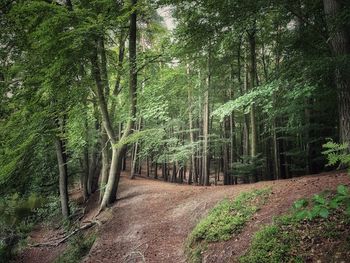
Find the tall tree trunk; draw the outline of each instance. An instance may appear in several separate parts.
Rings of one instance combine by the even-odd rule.
[[[334,57],[335,57],[335,78],[338,96],[339,122],[339,131],[340,141],[343,143],[349,143],[349,151],[350,149],[350,83],[349,64],[345,65],[339,65],[339,61],[346,61],[345,57],[350,55],[350,37],[345,25],[345,22],[341,23],[338,21],[344,6],[345,1],[333,0],[323,0],[325,14],[330,37],[330,47]]]
[[[223,167],[224,181],[224,185],[230,185],[230,177],[231,175],[229,171],[229,159],[230,161],[229,154],[228,143],[225,141],[223,145]],[[229,121],[229,117],[227,117],[224,119],[224,123],[222,125],[222,130],[224,139],[227,140],[229,137],[228,131]]]
[[[118,62],[116,76],[116,81],[114,89],[112,93],[113,97],[112,96],[111,111],[111,119],[114,119],[116,109],[117,101],[116,97],[117,97],[121,90],[121,84],[120,86],[123,68],[123,64],[125,55],[125,45],[126,39],[128,35],[126,30],[122,30],[120,34],[121,34],[119,38],[119,45]]]
[[[91,155],[90,163],[88,180],[87,185],[88,195],[90,195],[96,190],[94,186],[95,176],[96,172],[98,169],[98,164],[99,160],[98,159],[99,157],[97,145],[96,145]]]
[[[249,122],[248,115],[244,113],[243,133],[242,140],[242,150],[243,156],[248,156],[249,154]],[[248,64],[246,62],[245,64],[245,70],[244,93],[246,93],[248,92],[249,80]]]
[[[158,179],[158,165],[157,160],[154,165],[155,166],[154,175],[154,179]]]
[[[104,84],[101,77],[101,72],[98,61],[98,57],[97,46],[93,51],[91,59],[92,69],[92,73],[95,80],[96,84],[98,103],[102,118],[102,123],[110,141],[112,148],[112,159],[108,179],[108,181],[101,204],[101,209],[105,208],[111,202],[109,202],[113,187],[116,180],[117,162],[117,150],[114,146],[116,143],[116,138],[108,110],[104,90]]]
[[[68,218],[70,213],[69,206],[68,186],[68,182],[67,161],[67,157],[66,155],[64,142],[59,138],[56,138],[55,142],[56,152],[58,162],[59,172],[59,188],[60,196],[61,208],[62,214],[64,218]]]
[[[123,141],[132,133],[134,125],[134,120],[136,116],[136,107],[137,99],[136,95],[137,81],[136,49],[136,41],[137,27],[136,23],[137,17],[135,9],[130,15],[130,21],[129,44],[129,53],[130,75],[129,85],[130,113],[130,117],[121,139],[119,140]],[[101,210],[105,207],[116,200],[116,196],[121,172],[122,160],[126,153],[126,144],[124,144],[117,149],[113,147],[112,154],[112,160],[111,169],[105,193],[101,203]],[[135,7],[137,3],[137,0],[131,0],[132,7]],[[112,165],[115,164],[115,167]]]
[[[273,142],[273,147],[274,165],[274,178],[278,180],[279,178],[280,180],[280,165],[279,150],[277,134],[276,128],[276,117],[275,119],[274,117],[272,126]]]
[[[133,157],[131,161],[130,179],[134,179],[135,178],[135,174],[138,173],[137,161],[139,149],[139,141],[137,140],[134,145],[133,150]],[[137,129],[137,131],[140,131],[141,129],[142,122],[142,118],[140,118],[139,121],[138,125],[136,125]]]
[[[108,178],[109,161],[108,152],[108,137],[104,130],[103,131],[101,138],[102,156],[102,166],[100,178],[100,201],[101,203],[104,193]]]
[[[206,85],[204,93],[203,116],[203,161],[202,166],[203,180],[203,184],[207,186],[209,185],[209,178],[210,174],[209,169],[209,141],[208,143],[209,137],[209,91],[211,84],[211,74],[210,67],[211,67],[210,63],[211,63],[210,59],[211,53],[209,49],[208,54],[207,71],[206,84]]]
[[[87,184],[89,173],[89,153],[87,144],[84,148],[83,159],[83,170],[81,174],[80,180],[81,188],[84,200],[85,201],[87,201],[89,196],[88,191]]]
[[[250,49],[250,70],[249,74],[250,84],[250,90],[254,89],[256,81],[256,73],[257,75],[256,66],[256,53],[255,26],[254,27],[248,34],[248,37]],[[255,157],[257,154],[257,129],[256,118],[255,107],[254,102],[251,106],[250,115],[251,138],[251,157]]]
[[[192,115],[193,107],[193,103],[192,86],[189,86],[188,89],[188,94],[189,112],[189,116],[190,142],[192,146],[191,161],[190,175],[189,178],[188,183],[191,184],[193,180],[193,177],[196,177],[196,169],[195,150],[193,146],[194,146],[194,140],[193,121],[193,113]],[[188,79],[190,74],[189,66],[187,63],[187,73]],[[189,83],[190,85],[192,84],[190,83]]]

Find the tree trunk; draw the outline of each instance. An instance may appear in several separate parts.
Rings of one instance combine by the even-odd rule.
[[[137,31],[136,18],[137,20],[136,10],[130,14],[129,49],[130,76],[129,85],[130,112],[130,118],[121,139],[119,140],[123,141],[131,134],[134,126],[134,121],[136,114],[136,107],[137,99],[136,94],[137,82],[136,47],[136,35]],[[124,143],[118,150],[113,146],[112,155],[112,161],[111,168],[105,194],[102,200],[101,205],[101,210],[109,204],[114,202],[116,198],[120,176],[123,157],[125,156],[127,147]],[[132,6],[134,6],[137,4],[137,0],[131,0]]]
[[[112,149],[112,159],[108,178],[108,182],[104,194],[104,196],[101,202],[101,209],[105,208],[109,203],[110,198],[112,189],[116,180],[117,162],[117,151],[114,146],[116,143],[116,138],[115,133],[113,129],[111,119],[110,121],[110,116],[108,111],[107,104],[104,92],[104,84],[101,78],[101,72],[98,61],[98,57],[97,46],[93,51],[91,59],[92,69],[92,73],[96,83],[98,103],[102,118],[102,123],[110,141]]]
[[[137,159],[139,148],[139,141],[137,140],[134,145],[133,150],[133,157],[131,161],[130,179],[134,179],[135,177],[135,173],[138,173],[137,164]],[[140,117],[139,124],[135,126],[137,126],[137,131],[140,131],[141,129],[142,120]]]
[[[108,137],[104,130],[104,132],[103,131],[101,139],[102,155],[102,166],[100,178],[100,201],[101,203],[104,193],[108,178],[109,161],[108,154]]]
[[[64,218],[68,218],[70,214],[69,205],[68,186],[68,182],[67,161],[67,157],[65,151],[65,147],[64,143],[61,139],[57,138],[56,138],[55,142],[56,152],[58,162],[59,172],[59,188],[60,196],[61,208],[62,214]]]
[[[84,200],[85,201],[87,201],[89,196],[88,193],[87,184],[89,173],[89,155],[88,148],[87,144],[84,148],[83,159],[83,170],[81,174],[80,180],[81,188]]]
[[[275,173],[274,179],[280,179],[280,165],[279,152],[279,148],[278,144],[276,126],[276,121],[274,117],[272,129],[273,136],[273,147],[274,165],[274,175]]]
[[[188,94],[189,112],[189,116],[190,142],[192,146],[191,161],[190,175],[188,182],[190,184],[192,183],[193,177],[196,177],[196,163],[195,156],[194,141],[193,121],[192,110],[193,112],[193,103],[192,88],[190,85],[188,88]],[[187,74],[189,78],[190,73],[189,69],[189,65],[187,65]]]
[[[111,119],[114,119],[116,109],[117,101],[116,97],[117,97],[121,90],[121,84],[120,86],[123,68],[123,64],[125,55],[125,45],[126,39],[128,35],[126,30],[122,30],[121,33],[119,40],[119,47],[118,62],[116,76],[116,81],[114,89],[112,94],[113,94],[111,106]]]
[[[242,152],[243,156],[248,156],[249,154],[249,120],[247,114],[244,114],[244,119],[242,135]],[[244,93],[247,93],[248,91],[249,81],[248,66],[246,62],[245,65],[245,74],[244,89]]]
[[[156,160],[155,165],[154,178],[154,179],[158,179],[158,164]]]
[[[209,186],[209,178],[210,174],[209,169],[209,141],[208,143],[209,137],[209,91],[211,84],[211,68],[210,70],[211,64],[210,66],[211,60],[210,58],[211,54],[210,49],[208,52],[207,72],[206,85],[204,93],[203,115],[203,158],[202,169],[203,177],[202,175],[203,181],[203,185]]]
[[[230,185],[230,181],[229,162],[229,152],[228,145],[225,140],[223,147],[223,167],[224,181],[224,185]],[[227,130],[228,132],[228,125],[229,117],[226,117],[222,126],[222,130],[224,139],[227,140],[229,137]]]
[[[333,0],[323,0],[325,14],[330,37],[330,47],[334,57],[335,57],[335,78],[338,96],[339,122],[339,135],[341,143],[349,143],[349,151],[350,149],[350,80],[349,69],[348,65],[339,65],[339,61],[346,61],[345,57],[350,55],[350,39],[345,24],[345,20],[341,25],[338,20],[341,12],[344,8],[345,1]]]
[[[250,49],[250,70],[249,74],[250,84],[250,89],[253,90],[255,86],[256,80],[256,47],[255,32],[255,28],[253,28],[248,34],[249,43]],[[257,129],[256,118],[255,107],[254,102],[251,106],[250,116],[251,138],[251,157],[255,157],[257,154]]]

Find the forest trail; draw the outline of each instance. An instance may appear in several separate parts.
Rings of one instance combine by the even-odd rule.
[[[175,263],[186,262],[186,256],[184,252],[184,244],[187,237],[197,222],[219,201],[225,198],[232,198],[245,191],[249,191],[253,189],[271,187],[272,191],[269,200],[247,225],[239,236],[227,242],[220,242],[209,245],[208,249],[203,256],[203,262],[213,262],[218,263],[222,262],[233,261],[249,247],[252,234],[263,225],[271,222],[273,217],[287,211],[295,200],[303,197],[307,197],[327,189],[335,189],[338,184],[350,185],[350,178],[345,173],[335,172],[277,181],[267,181],[251,184],[246,184],[231,186],[218,186],[204,187],[175,184],[140,178],[133,180],[128,179],[126,173],[121,178],[118,202],[100,215],[98,219],[102,224],[98,231],[97,238],[88,255],[84,258],[83,262],[96,263],[100,262],[117,263],[147,262],[152,263]],[[63,252],[67,244],[63,244],[57,247],[43,248],[27,248],[19,258],[17,262],[33,263],[38,262],[44,263],[52,261]],[[87,214],[82,221],[91,219],[96,212],[98,207],[96,195],[87,205]],[[40,236],[39,240],[43,243],[43,235],[47,237],[53,232],[44,233],[40,229],[33,233],[34,237]]]
[[[103,224],[99,232],[98,237],[89,254],[83,262],[99,262],[172,262],[177,263],[186,261],[184,250],[184,243],[187,236],[198,221],[202,217],[221,199],[236,197],[239,193],[256,188],[272,187],[272,195],[267,203],[248,224],[237,238],[226,243],[217,243],[209,247],[208,252],[204,257],[204,262],[224,262],[228,259],[233,259],[248,248],[252,234],[263,225],[271,222],[273,216],[286,212],[295,200],[302,197],[306,197],[327,189],[335,189],[339,183],[350,185],[350,178],[343,173],[330,173],[284,180],[263,182],[252,184],[229,186],[196,187],[185,185],[179,185],[138,178],[132,181],[124,177],[121,182],[119,202],[106,212],[108,223]]]

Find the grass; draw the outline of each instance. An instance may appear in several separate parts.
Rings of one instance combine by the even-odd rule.
[[[55,263],[73,263],[80,262],[83,257],[87,255],[96,239],[96,235],[94,233],[90,233],[85,235],[81,234],[80,234],[71,240],[67,248],[62,255],[58,257],[55,261]]]
[[[201,261],[202,252],[206,250],[207,244],[211,242],[224,241],[230,239],[235,234],[239,233],[245,225],[266,201],[270,193],[270,189],[264,189],[260,190],[254,190],[250,192],[243,193],[233,200],[224,200],[217,204],[209,213],[209,214],[198,223],[189,236],[186,243],[186,249],[189,262],[196,263]]]
[[[300,204],[302,200],[297,200],[288,214],[275,218],[274,223],[264,227],[255,234],[250,248],[246,254],[240,258],[240,263],[257,263],[310,262],[347,262],[350,257],[350,239],[348,238],[350,234],[350,217],[346,210],[346,206],[342,205],[334,209],[329,209],[329,213],[327,217],[321,213],[317,216],[310,218],[300,218],[300,209],[296,209],[296,205]],[[313,211],[320,204],[315,201],[315,196],[319,199],[320,195],[315,195],[312,202],[306,199],[308,206],[307,211]],[[323,198],[327,204],[334,199],[334,194]]]

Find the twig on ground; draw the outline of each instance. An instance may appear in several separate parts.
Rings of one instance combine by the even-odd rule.
[[[48,242],[33,244],[29,244],[30,247],[44,247],[48,246],[51,247],[55,247],[63,243],[76,234],[81,231],[84,230],[88,229],[97,224],[99,223],[96,221],[91,221],[91,222],[80,227],[76,229],[69,234],[58,241],[56,242]]]

